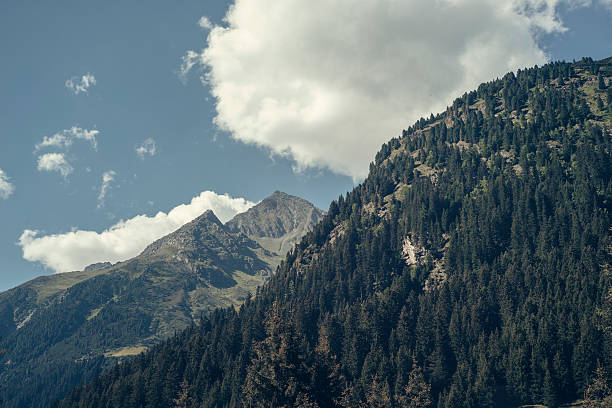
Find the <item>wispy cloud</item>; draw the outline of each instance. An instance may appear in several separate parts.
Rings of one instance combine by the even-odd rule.
[[[182,57],[182,61],[179,69],[178,76],[182,83],[186,84],[188,75],[191,70],[194,66],[200,62],[201,55],[194,51],[190,50]]]
[[[155,140],[151,138],[147,138],[143,143],[135,148],[136,153],[140,159],[144,160],[144,159],[146,155],[153,156],[155,155],[157,151],[156,144]]]
[[[35,145],[35,152],[44,148],[68,148],[72,143],[72,139],[61,133],[57,133],[52,136],[44,136],[42,141]]]
[[[8,199],[13,193],[15,189],[14,185],[10,182],[10,179],[6,173],[1,169],[0,170],[0,198],[4,199]]]
[[[93,74],[88,73],[80,77],[74,76],[65,81],[65,87],[71,91],[75,94],[84,93],[88,93],[89,88],[96,85],[96,79]]]
[[[102,183],[100,188],[100,192],[98,197],[98,201],[97,208],[103,207],[105,203],[105,199],[108,191],[117,174],[114,170],[110,170],[103,173],[102,179]]]
[[[221,195],[211,191],[205,191],[192,199],[190,203],[178,205],[167,213],[159,211],[155,216],[139,215],[125,221],[121,221],[100,232],[75,229],[67,233],[47,235],[42,235],[38,230],[25,229],[18,240],[23,252],[23,258],[29,261],[40,263],[56,272],[63,272],[79,270],[92,263],[106,261],[115,262],[125,260],[137,255],[150,243],[170,233],[199,216],[210,208],[222,222],[226,222],[238,213],[244,212],[255,204],[242,198],[233,198],[226,194]]]
[[[85,140],[90,142],[93,149],[97,149],[97,141],[96,137],[99,133],[99,131],[95,129],[93,130],[88,130],[73,126],[70,130],[70,132],[76,139],[80,139]]]
[[[38,165],[37,167],[39,171],[57,171],[65,178],[73,172],[73,168],[68,162],[65,157],[63,153],[48,153],[38,157]]]
[[[74,126],[68,129],[65,129],[51,136],[44,136],[42,141],[35,145],[35,152],[45,148],[69,148],[73,143],[75,139],[89,141],[93,149],[97,149],[97,137],[100,132],[96,129],[90,130],[81,128],[77,126]]]
[[[202,16],[198,21],[198,25],[203,29],[208,30],[212,29],[214,27],[213,23],[205,16]]]
[[[178,75],[179,79],[183,84],[187,83],[189,73],[195,65],[201,64],[201,54],[192,50],[188,50],[185,55],[181,59],[181,64],[179,68]],[[198,21],[198,25],[203,29],[208,31],[212,30],[215,26],[206,16],[202,16]],[[200,79],[203,84],[207,83],[206,82],[206,78],[202,76]]]

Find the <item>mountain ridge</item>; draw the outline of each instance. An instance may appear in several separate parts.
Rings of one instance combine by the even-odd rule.
[[[554,407],[585,397],[588,403],[601,403],[612,396],[596,394],[595,384],[606,382],[605,370],[612,366],[610,319],[612,313],[611,238],[612,168],[612,59],[597,61],[587,58],[575,63],[553,63],[508,74],[456,99],[444,113],[420,120],[380,148],[366,181],[332,203],[324,218],[288,254],[273,277],[239,310],[217,310],[198,327],[191,327],[114,370],[108,371],[96,382],[74,389],[59,406],[66,407],[132,404],[138,407],[188,406],[211,407],[386,407],[435,406],[446,408],[539,405]]]

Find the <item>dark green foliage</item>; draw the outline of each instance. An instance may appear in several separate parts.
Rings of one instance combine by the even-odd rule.
[[[605,331],[606,297],[610,291],[608,274],[612,197],[611,122],[590,109],[595,103],[582,88],[600,73],[611,76],[610,61],[583,60],[575,64],[557,63],[522,71],[483,85],[454,102],[445,113],[417,123],[380,149],[364,183],[332,203],[324,219],[295,247],[269,282],[239,309],[216,310],[198,326],[190,328],[131,361],[118,366],[68,394],[61,407],[168,407],[179,397],[198,407],[280,406],[290,407],[389,406],[487,407],[526,403],[564,403],[585,395],[600,360],[604,368],[612,365],[609,340]]]

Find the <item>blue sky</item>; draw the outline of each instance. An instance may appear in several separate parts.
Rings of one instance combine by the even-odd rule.
[[[194,1],[82,1],[35,2],[7,0],[0,7],[0,173],[12,188],[0,196],[0,291],[54,270],[52,261],[34,254],[26,261],[19,240],[26,230],[38,231],[36,237],[59,236],[56,240],[36,241],[40,250],[56,252],[58,257],[77,257],[82,248],[61,238],[71,231],[101,232],[122,220],[169,211],[208,190],[228,197],[218,200],[213,194],[195,201],[185,217],[208,205],[222,213],[227,208],[227,217],[278,190],[304,197],[322,208],[362,178],[378,146],[411,124],[415,117],[443,107],[464,88],[511,69],[548,59],[601,58],[612,56],[612,14],[602,0],[587,7],[569,7],[567,2],[552,2],[553,14],[529,15],[518,28],[514,14],[494,14],[498,27],[481,27],[481,33],[467,32],[474,10],[490,18],[483,6],[451,11],[459,16],[457,26],[449,22],[448,35],[465,32],[466,44],[478,43],[489,30],[508,29],[515,39],[510,43],[500,35],[501,45],[483,43],[436,65],[445,69],[455,61],[480,58],[491,62],[489,70],[466,69],[448,75],[456,81],[432,81],[416,63],[405,65],[397,72],[386,68],[399,65],[375,54],[398,38],[398,32],[386,33],[385,16],[365,4],[362,14],[344,14],[341,9],[315,10],[300,9],[300,2],[287,1],[277,8],[274,0],[244,0],[224,22],[230,3]],[[420,39],[396,44],[398,61],[412,61],[411,49],[431,49],[431,62],[436,62],[439,43],[408,32]],[[337,44],[332,53],[324,49],[331,39],[346,38],[336,27],[359,30],[359,22],[366,19],[377,35]],[[45,154],[61,155],[72,171],[64,175],[50,169],[59,163],[50,156],[38,163]],[[75,88],[88,73],[96,80],[84,92],[75,93]],[[57,134],[70,145],[35,146]],[[84,130],[95,136],[96,145],[83,137]],[[332,27],[317,39],[322,23]],[[287,16],[295,16],[295,27],[287,23]],[[141,145],[150,149],[142,155],[136,152]],[[509,55],[493,50],[505,46]],[[447,88],[439,90],[434,83],[443,82]],[[404,78],[412,75],[419,80],[411,83]],[[197,23],[203,15],[211,22]],[[390,64],[369,64],[378,59]],[[377,78],[371,83],[361,78]],[[72,89],[65,84],[72,79]]]

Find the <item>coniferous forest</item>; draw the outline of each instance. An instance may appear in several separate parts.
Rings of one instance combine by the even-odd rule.
[[[117,365],[72,391],[56,407],[481,407],[544,404],[551,407],[585,398],[587,406],[610,406],[608,382],[612,372],[610,235],[612,203],[612,58],[598,62],[587,58],[573,63],[558,62],[508,74],[458,98],[442,114],[418,121],[380,149],[364,182],[332,203],[324,219],[290,252],[273,277],[239,309],[217,310],[195,325],[129,361]]]

